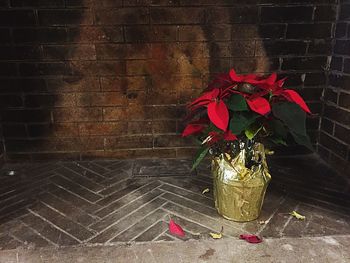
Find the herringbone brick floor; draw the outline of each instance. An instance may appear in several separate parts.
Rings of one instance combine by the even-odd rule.
[[[10,249],[22,246],[31,247],[52,246],[68,246],[80,244],[106,244],[118,242],[172,241],[178,238],[171,235],[168,230],[167,223],[171,217],[187,231],[184,240],[209,238],[209,232],[219,232],[223,226],[224,237],[235,237],[243,233],[253,233],[268,237],[297,236],[318,236],[350,233],[350,212],[349,185],[345,177],[338,176],[326,167],[314,155],[295,158],[270,159],[270,166],[273,177],[272,183],[269,187],[261,215],[258,220],[246,223],[239,223],[226,220],[217,214],[213,204],[212,191],[203,195],[201,190],[212,187],[209,164],[202,165],[195,174],[190,172],[191,160],[146,160],[67,162],[13,165],[7,165],[1,170],[0,203],[0,249]],[[307,217],[305,221],[294,220],[289,214],[294,209]],[[15,176],[3,176],[10,170],[16,170]]]

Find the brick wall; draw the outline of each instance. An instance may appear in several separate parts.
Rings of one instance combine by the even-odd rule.
[[[182,157],[193,153],[193,143],[178,136],[183,127],[181,120],[184,113],[184,105],[191,97],[196,96],[214,74],[235,67],[240,73],[255,72],[266,73],[274,71],[289,77],[287,85],[298,88],[316,114],[322,110],[320,97],[326,81],[324,71],[331,53],[331,41],[336,13],[336,0],[293,1],[275,0],[97,0],[0,0],[0,73],[2,125],[8,160],[33,160],[55,158],[132,157]],[[308,119],[309,131],[315,143],[318,133],[319,117]]]
[[[329,72],[329,86],[325,89],[324,98],[324,109],[320,129],[320,140],[318,149],[321,156],[334,167],[339,171],[350,173],[350,112],[350,25],[350,1],[343,1],[339,6],[338,15],[338,20],[336,26],[333,53],[331,65]]]

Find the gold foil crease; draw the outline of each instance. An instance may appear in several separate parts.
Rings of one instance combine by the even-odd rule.
[[[264,146],[257,142],[253,147],[253,159],[259,162],[254,165],[250,169],[245,166],[246,162],[246,154],[245,149],[241,150],[239,154],[235,158],[231,159],[228,155],[222,154],[218,157],[213,158],[212,163],[212,171],[214,179],[214,194],[215,206],[219,214],[220,214],[225,218],[230,220],[243,222],[255,220],[259,216],[268,184],[271,178],[266,161]]]

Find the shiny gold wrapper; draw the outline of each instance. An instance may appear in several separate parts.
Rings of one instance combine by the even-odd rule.
[[[259,216],[268,184],[271,178],[266,161],[264,146],[257,142],[253,147],[253,155],[255,160],[259,160],[258,164],[254,165],[249,169],[245,166],[246,162],[246,154],[244,148],[235,158],[231,159],[228,155],[222,154],[218,157],[213,158],[212,163],[212,170],[214,182],[214,192],[215,206],[219,214],[225,218],[230,220],[242,222],[255,220]]]

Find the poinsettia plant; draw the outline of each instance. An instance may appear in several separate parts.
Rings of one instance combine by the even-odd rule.
[[[201,146],[196,156],[193,167],[194,169],[208,153],[216,155],[223,153],[234,154],[240,142],[244,142],[248,146],[255,142],[265,143],[268,141],[273,143],[286,145],[287,136],[291,136],[297,143],[312,149],[311,143],[307,134],[305,125],[306,115],[312,113],[302,98],[295,90],[282,88],[286,78],[278,79],[276,72],[267,77],[263,77],[255,74],[243,75],[238,75],[233,68],[229,73],[220,74],[209,84],[206,90],[197,98],[188,105],[189,112],[186,118],[187,124],[182,134],[183,137],[194,136],[199,140]]]

